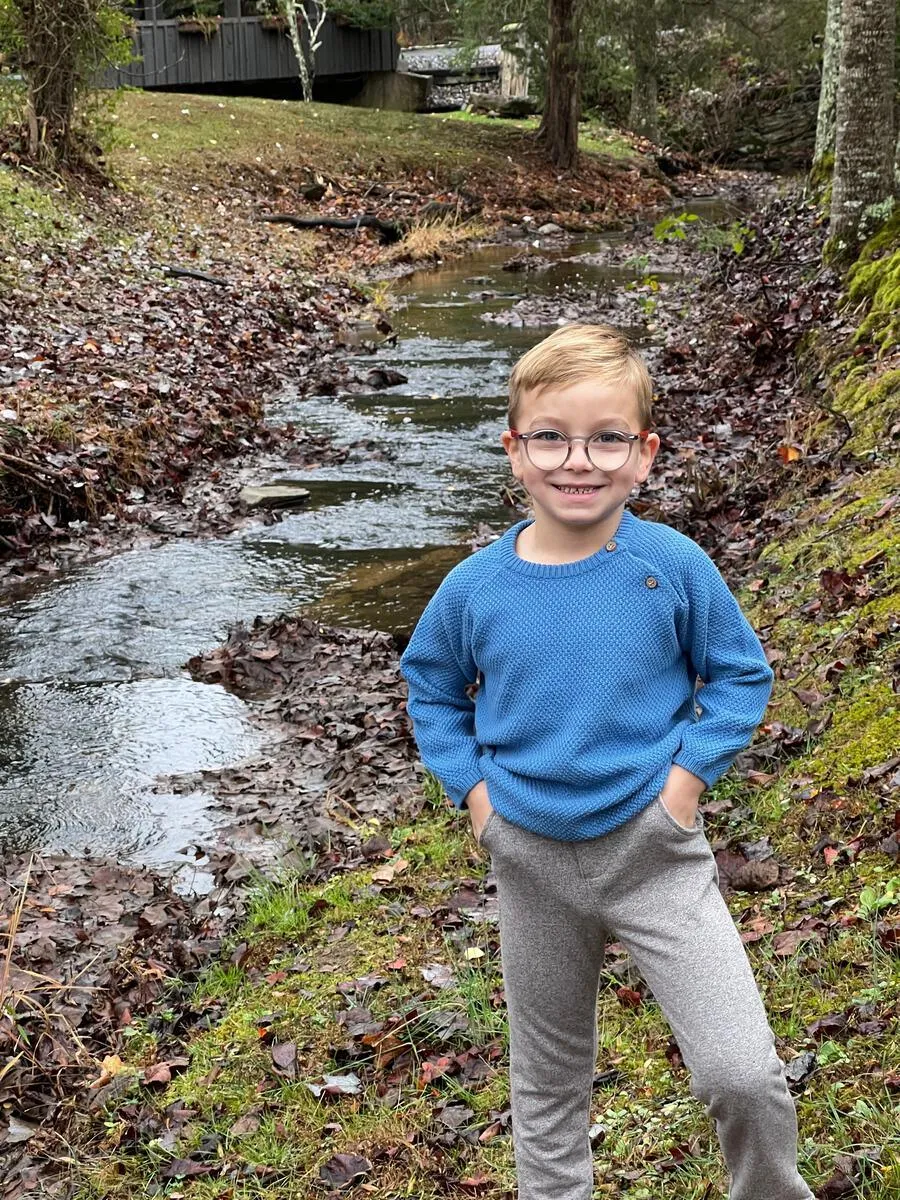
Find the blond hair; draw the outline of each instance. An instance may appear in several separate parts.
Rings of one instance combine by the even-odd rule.
[[[646,430],[651,424],[652,383],[645,363],[627,339],[609,326],[580,324],[561,327],[524,354],[517,362],[510,376],[508,416],[510,427],[515,427],[518,406],[524,393],[533,391],[539,393],[551,386],[565,388],[595,376],[606,382],[626,384],[632,388],[636,400],[641,428]]]

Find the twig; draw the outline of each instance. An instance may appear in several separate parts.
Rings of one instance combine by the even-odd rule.
[[[11,464],[14,467],[19,467],[45,474],[53,478],[64,480],[66,479],[64,473],[44,465],[20,458],[0,450],[0,461]]]
[[[164,274],[174,277],[181,277],[197,279],[217,286],[228,287],[228,281],[220,277],[214,276],[198,270],[170,265],[163,265],[163,270]]]
[[[24,906],[34,860],[33,854],[27,866],[19,897],[10,919],[7,935],[7,945],[0,974],[0,1010],[2,1010],[9,992],[9,979],[12,967],[12,957],[15,938],[17,934]]]
[[[261,220],[271,223],[287,224],[301,229],[322,228],[348,229],[358,231],[360,227],[372,228],[378,231],[383,244],[390,244],[401,240],[406,228],[404,223],[385,221],[371,214],[363,214],[354,218],[317,217],[292,214],[261,214]]]

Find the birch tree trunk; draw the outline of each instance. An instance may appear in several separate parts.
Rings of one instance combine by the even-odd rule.
[[[828,0],[817,124],[815,147],[812,166],[814,171],[819,167],[826,156],[833,153],[834,147],[836,106],[840,60],[842,0]]]
[[[657,97],[657,25],[656,0],[632,0],[631,17],[631,44],[634,75],[631,99],[629,123],[632,130],[646,137],[656,144],[659,140]]]
[[[563,171],[573,168],[577,159],[578,124],[580,112],[579,45],[579,22],[582,0],[548,0],[549,33],[546,95],[543,116],[538,136],[547,146],[549,156],[554,165]]]
[[[833,251],[839,255],[850,254],[869,231],[865,228],[867,212],[893,197],[893,167],[895,147],[894,116],[895,0],[843,0],[840,69],[836,111],[835,162],[832,196],[830,235]]]
[[[280,0],[282,11],[287,21],[287,33],[290,39],[297,63],[303,99],[306,103],[312,101],[312,87],[315,74],[315,65],[316,53],[320,45],[319,35],[327,15],[327,0],[312,0],[314,23],[310,15],[306,0]]]

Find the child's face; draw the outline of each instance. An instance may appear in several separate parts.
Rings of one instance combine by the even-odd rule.
[[[524,443],[505,431],[501,437],[515,477],[523,483],[533,499],[536,521],[583,530],[617,521],[634,485],[646,480],[660,444],[657,434],[632,442],[627,462],[610,470],[596,466],[588,459],[584,442],[573,442],[568,461],[552,470],[540,469],[529,460]],[[519,434],[549,429],[570,437],[588,438],[601,431],[610,430],[634,434],[641,432],[637,399],[629,385],[615,385],[596,378],[588,378],[561,390],[549,388],[538,393],[526,392],[520,400],[515,426]]]

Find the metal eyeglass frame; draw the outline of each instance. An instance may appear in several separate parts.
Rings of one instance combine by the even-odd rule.
[[[587,437],[569,437],[554,429],[547,428],[536,430],[526,433],[522,433],[514,429],[509,430],[512,437],[517,440],[525,443],[525,450],[529,460],[538,470],[558,470],[568,462],[575,442],[580,442],[584,443],[585,454],[590,464],[599,470],[605,470],[594,461],[590,454],[589,444],[592,439],[603,433],[612,433],[628,443],[628,454],[621,466],[625,466],[630,459],[634,442],[646,440],[650,433],[649,429],[643,430],[638,433],[626,434],[619,430],[598,430]],[[552,432],[565,439],[568,445],[566,456],[559,466],[551,468],[543,468],[532,460],[528,447],[528,442],[538,435],[546,432]]]

